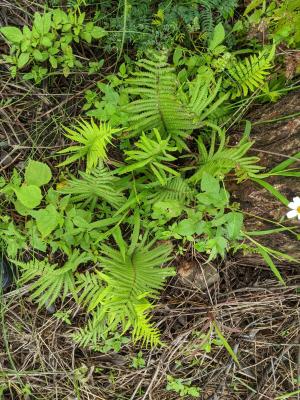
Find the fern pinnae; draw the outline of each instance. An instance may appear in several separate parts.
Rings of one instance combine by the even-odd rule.
[[[84,202],[88,204],[94,201],[100,200],[104,200],[114,208],[119,208],[121,204],[123,204],[125,199],[121,188],[118,187],[119,178],[109,171],[104,167],[99,167],[90,171],[90,173],[86,173],[81,171],[79,172],[80,178],[73,177],[67,181],[64,187],[59,191],[64,194],[71,195],[71,201],[75,202]]]
[[[269,71],[272,67],[272,59],[274,58],[275,50],[275,46],[273,46],[270,51],[267,48],[257,54],[259,55],[253,54],[241,61],[236,61],[231,64],[227,66],[227,70],[229,78],[233,87],[232,92],[232,98],[235,98],[239,96],[247,96],[249,92],[252,92],[263,85],[267,76],[269,75]]]

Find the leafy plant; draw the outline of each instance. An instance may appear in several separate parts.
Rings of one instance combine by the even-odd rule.
[[[43,195],[42,197],[41,187],[47,184],[51,180],[52,174],[50,169],[47,164],[42,163],[38,161],[30,160],[29,161],[25,170],[24,179],[23,184],[19,173],[14,169],[12,180],[7,184],[3,184],[2,188],[0,188],[0,192],[6,195],[9,200],[13,202],[16,208],[22,215],[26,215],[33,209],[40,205]]]
[[[137,355],[138,356],[132,357],[132,367],[136,369],[139,369],[145,367],[146,363],[145,364],[145,359],[143,358],[143,354],[140,350]]]
[[[262,51],[257,55],[252,55],[246,58],[242,61],[235,61],[227,66],[227,72],[229,75],[228,85],[232,86],[232,97],[235,98],[241,96],[246,96],[250,93],[264,84],[265,78],[269,73],[269,69],[273,66],[271,63],[274,57],[275,51],[275,46],[273,46],[270,52],[267,48]]]
[[[73,52],[72,43],[78,43],[81,39],[89,43],[94,39],[99,39],[106,35],[105,30],[91,22],[84,23],[85,13],[79,13],[71,11],[67,13],[58,8],[42,14],[35,12],[34,19],[31,30],[26,24],[22,30],[17,27],[12,26],[2,27],[0,31],[4,36],[10,46],[10,54],[4,56],[4,60],[11,65],[10,70],[12,76],[15,77],[18,71],[31,66],[31,71],[24,74],[24,79],[28,80],[33,79],[37,84],[46,76],[50,69],[57,69],[61,67],[65,76],[68,76],[71,68],[77,67],[81,67],[81,63],[76,57]]]
[[[173,274],[173,270],[169,268],[160,268],[169,258],[171,247],[167,245],[158,245],[151,249],[152,244],[144,245],[145,239],[138,244],[139,226],[138,218],[135,223],[130,245],[126,244],[119,229],[114,235],[119,248],[118,251],[107,245],[102,245],[102,254],[99,259],[102,269],[96,271],[97,279],[88,279],[84,285],[85,294],[81,297],[81,301],[88,305],[88,310],[92,312],[92,317],[87,326],[76,335],[76,340],[85,345],[91,342],[95,344],[99,338],[109,330],[114,330],[120,323],[124,333],[131,328],[134,340],[142,340],[143,344],[156,345],[160,343],[158,330],[151,324],[147,315],[153,306],[146,298],[155,298],[165,279]],[[99,280],[103,285],[95,284]],[[93,296],[88,295],[92,289]],[[90,281],[91,285],[87,286]]]
[[[114,208],[118,208],[123,204],[125,199],[122,193],[122,187],[118,186],[119,178],[113,173],[109,171],[104,167],[99,167],[92,170],[89,174],[84,172],[79,171],[80,179],[74,177],[64,182],[60,191],[64,194],[71,195],[71,201],[76,203],[78,202],[82,202],[84,207],[92,202],[93,208],[100,199],[105,201]]]
[[[166,55],[161,55],[153,54],[152,59],[142,59],[135,64],[141,69],[133,73],[133,77],[126,80],[127,86],[126,91],[132,96],[138,97],[123,108],[129,115],[128,121],[134,134],[148,131],[157,128],[163,137],[170,137],[175,140],[179,150],[186,148],[186,144],[183,139],[196,128],[207,125],[213,126],[207,120],[209,116],[229,95],[225,94],[212,104],[219,92],[221,80],[214,87],[213,82],[213,76],[207,69],[203,69],[189,85],[189,91],[184,97],[180,89],[178,80],[174,68],[166,62]]]
[[[216,151],[216,134],[213,132],[210,139],[210,147],[208,151],[201,136],[198,136],[199,166],[196,172],[191,176],[189,180],[194,183],[200,181],[204,173],[207,173],[213,176],[221,179],[230,172],[234,170],[239,182],[251,178],[255,178],[256,174],[263,168],[258,165],[259,158],[254,156],[248,156],[246,155],[252,145],[251,141],[249,141],[247,136],[245,135],[237,145],[232,147],[227,147],[226,144],[225,134],[223,130],[218,131],[220,141],[219,146]]]
[[[284,0],[279,3],[275,1],[266,2],[262,1],[251,1],[249,5],[246,8],[244,13],[245,19],[239,22],[249,30],[253,27],[255,27],[260,24],[264,26],[266,30],[267,36],[277,44],[281,43],[285,43],[290,47],[296,47],[300,41],[300,35],[298,27],[300,20],[300,6],[298,0],[292,1]]]
[[[192,397],[199,397],[201,392],[200,389],[195,386],[191,386],[191,381],[188,380],[184,381],[183,379],[179,378],[175,378],[171,375],[167,375],[167,383],[168,381],[166,388],[167,391],[173,391],[177,393],[181,397],[191,396]]]
[[[117,173],[123,174],[144,168],[148,166],[150,170],[163,186],[167,180],[166,172],[175,175],[179,173],[162,163],[176,160],[175,156],[170,156],[169,152],[173,152],[178,149],[169,145],[169,138],[163,140],[160,135],[159,131],[157,129],[153,129],[153,133],[154,139],[152,139],[143,134],[140,139],[135,145],[139,150],[129,150],[124,152],[127,156],[126,161],[130,161],[134,160],[135,162],[119,169]]]
[[[176,254],[199,253],[208,262],[225,259],[229,251],[244,249],[259,253],[282,284],[284,281],[273,260],[282,258],[291,261],[291,257],[263,245],[252,238],[258,233],[245,231],[243,213],[238,204],[232,203],[226,188],[228,175],[239,183],[250,178],[286,204],[288,200],[264,179],[276,175],[298,177],[299,173],[287,160],[266,173],[258,164],[259,159],[248,154],[252,145],[249,135],[251,125],[247,123],[244,136],[238,144],[230,145],[227,128],[248,99],[234,101],[262,88],[268,94],[267,80],[270,75],[275,52],[274,46],[234,49],[240,42],[231,36],[240,28],[228,26],[238,3],[234,0],[223,2],[219,0],[163,1],[158,4],[151,0],[136,2],[112,2],[121,11],[107,22],[103,14],[112,4],[97,4],[96,20],[100,20],[111,33],[103,43],[105,49],[118,49],[115,71],[92,87],[87,83],[83,111],[92,119],[75,121],[73,126],[64,128],[70,144],[58,153],[62,159],[54,176],[46,164],[31,160],[25,166],[24,173],[16,170],[7,178],[0,178],[0,192],[4,205],[0,219],[0,246],[17,266],[20,274],[19,285],[28,284],[32,299],[41,307],[61,301],[61,311],[55,316],[70,325],[67,303],[86,309],[87,318],[73,336],[79,344],[101,352],[118,351],[132,339],[148,347],[161,344],[160,332],[151,317],[154,304],[168,277],[174,275],[174,270],[166,266]],[[108,55],[102,49],[85,47],[84,57],[74,55],[83,42],[89,43],[107,33],[92,22],[86,22],[84,13],[79,12],[86,2],[77,0],[72,11],[50,10],[43,15],[36,13],[32,28],[3,27],[1,32],[10,44],[11,54],[6,59],[14,76],[18,70],[24,71],[24,77],[39,82],[51,71],[55,73],[61,68],[66,77],[74,67],[82,68],[78,58],[86,59],[85,76],[99,71]],[[212,345],[223,346],[237,364],[237,358],[216,322],[212,322],[203,350],[209,352]],[[167,390],[175,391],[178,396],[200,397],[200,390],[189,382],[169,376]],[[168,42],[170,51],[150,51],[143,59],[138,57],[150,41],[157,49]],[[123,53],[126,42],[140,47],[135,62]],[[141,352],[132,361],[134,368],[142,368],[146,365]],[[260,5],[251,3],[246,14],[250,15]],[[86,379],[86,368],[75,378],[80,382],[80,374]],[[94,51],[98,59],[87,59]],[[116,149],[112,159],[110,150],[114,144]],[[78,166],[85,163],[85,171],[78,170]],[[181,43],[173,51],[173,43]]]
[[[97,167],[99,162],[104,162],[107,158],[107,152],[106,150],[107,146],[111,141],[113,134],[120,132],[121,129],[114,129],[107,123],[101,123],[97,125],[92,118],[91,122],[85,121],[77,121],[77,127],[76,125],[72,128],[64,127],[65,131],[66,131],[65,136],[71,140],[80,144],[78,145],[68,147],[58,152],[60,154],[74,153],[70,157],[58,165],[59,167],[70,164],[79,159],[86,158],[86,171],[90,172],[93,168]]]
[[[230,208],[229,199],[229,194],[221,187],[218,180],[205,172],[201,181],[201,188],[202,192],[196,195],[197,205],[195,209],[185,209],[187,216],[178,222],[174,222],[168,229],[161,233],[161,237],[165,239],[173,238],[187,240],[193,243],[193,247],[199,252],[207,253],[209,261],[214,259],[218,256],[224,257],[230,246],[233,246],[242,236],[241,230],[243,225],[243,214],[234,209],[228,212],[224,209]]]

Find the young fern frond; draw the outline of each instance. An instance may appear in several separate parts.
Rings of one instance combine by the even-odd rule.
[[[125,243],[120,232],[115,236],[120,250],[118,250],[104,244],[102,248],[102,255],[99,259],[102,269],[96,271],[96,277],[87,277],[79,279],[79,289],[83,290],[80,299],[92,314],[92,318],[88,325],[77,334],[76,338],[82,345],[86,345],[91,341],[95,344],[101,337],[104,331],[121,325],[123,333],[131,329],[134,340],[142,340],[145,345],[154,345],[159,344],[159,332],[151,323],[148,316],[148,312],[152,309],[152,305],[148,299],[155,298],[163,286],[165,279],[175,273],[171,268],[161,268],[169,259],[172,247],[168,245],[159,245],[151,249],[151,245],[137,244],[139,233],[139,223],[136,221],[132,236],[132,241],[130,247]]]
[[[211,137],[211,145],[208,151],[207,150],[200,135],[198,138],[198,147],[200,158],[200,164],[196,173],[189,178],[189,181],[196,183],[202,179],[204,173],[207,173],[212,176],[222,178],[231,171],[234,170],[239,182],[250,177],[253,177],[263,168],[257,165],[259,158],[254,156],[247,157],[246,154],[252,146],[252,142],[248,141],[246,138],[241,140],[240,143],[233,147],[225,147],[225,135],[224,131],[221,131],[219,147],[216,150],[216,135],[214,132]]]
[[[71,200],[74,202],[84,202],[85,204],[92,203],[96,204],[97,201],[104,200],[114,208],[119,208],[124,203],[125,199],[122,193],[122,189],[117,184],[120,179],[104,167],[99,167],[92,170],[90,174],[79,171],[80,179],[74,177],[67,181],[66,185],[60,191],[61,193],[71,195]]]
[[[242,96],[246,96],[258,88],[262,87],[265,82],[266,77],[269,75],[269,71],[272,67],[272,60],[274,56],[275,50],[274,45],[270,52],[266,49],[262,51],[257,55],[251,55],[242,61],[236,61],[227,67],[227,72],[229,75],[229,79],[228,83],[232,88],[231,92],[232,94],[232,98],[234,98]]]
[[[229,97],[229,93],[225,94],[221,97],[218,100],[214,101],[218,94],[221,87],[222,81],[220,78],[214,87],[212,87],[213,73],[211,69],[206,67],[201,68],[196,77],[190,84],[190,101],[188,106],[198,122],[198,123],[205,122],[214,111]]]
[[[148,137],[143,133],[139,141],[134,144],[139,150],[131,150],[125,151],[127,156],[126,161],[136,161],[131,164],[120,168],[118,171],[119,174],[123,174],[144,168],[149,170],[158,180],[163,186],[167,180],[166,172],[174,175],[178,175],[178,172],[177,172],[165,164],[165,162],[170,162],[176,160],[176,158],[168,153],[173,152],[177,150],[177,148],[170,145],[169,142],[169,138],[162,139],[158,130],[153,128],[154,139]]]
[[[79,159],[86,158],[86,171],[90,172],[93,168],[97,167],[99,162],[104,162],[107,158],[107,146],[111,141],[113,135],[122,129],[113,129],[108,123],[101,123],[97,125],[92,118],[90,122],[84,120],[78,121],[76,125],[72,128],[64,127],[65,131],[66,131],[65,136],[74,142],[80,143],[79,145],[71,146],[58,152],[60,154],[72,153],[72,155],[64,161],[58,165],[59,167],[70,164]]]

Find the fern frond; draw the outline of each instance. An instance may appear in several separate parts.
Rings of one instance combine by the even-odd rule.
[[[168,179],[166,185],[161,185],[157,183],[148,184],[144,186],[146,190],[149,190],[149,192],[146,196],[146,201],[152,204],[161,201],[166,201],[175,200],[180,202],[184,204],[189,202],[195,195],[195,191],[191,188],[186,180],[179,176],[180,177],[173,177]]]
[[[146,303],[146,306],[144,303],[136,305],[135,309],[137,318],[137,322],[134,327],[132,333],[132,337],[134,342],[141,341],[144,346],[148,346],[153,347],[161,344],[160,333],[158,329],[154,327],[150,320],[149,316],[146,314],[150,307]]]
[[[148,299],[156,297],[163,286],[165,279],[175,273],[171,268],[160,268],[168,260],[172,248],[168,245],[160,245],[153,248],[149,245],[133,244],[138,237],[139,224],[134,229],[132,241],[133,246],[128,246],[120,235],[118,238],[119,251],[107,245],[102,246],[102,255],[99,259],[102,269],[96,271],[96,276],[87,276],[79,278],[79,287],[82,291],[80,299],[93,315],[87,326],[76,335],[77,340],[83,345],[87,345],[91,341],[95,344],[104,332],[121,326],[124,333],[131,328],[134,339],[143,341],[145,345],[154,345],[159,343],[159,331],[154,328],[149,319],[148,314],[152,306]]]
[[[77,293],[75,283],[74,272],[81,263],[85,263],[91,259],[91,256],[84,253],[80,254],[75,250],[63,267],[58,267],[57,264],[51,264],[46,260],[41,261],[35,260],[25,263],[15,262],[23,271],[20,281],[22,284],[27,283],[38,276],[36,281],[32,283],[30,289],[32,293],[31,298],[37,301],[39,307],[45,305],[49,306],[53,304],[58,297],[62,297],[63,300],[70,292],[76,300],[77,298]]]
[[[201,137],[198,137],[198,146],[200,158],[200,164],[197,172],[188,180],[194,183],[198,182],[202,179],[204,172],[216,177],[222,178],[231,171],[234,170],[239,182],[249,177],[253,177],[263,168],[257,165],[259,158],[252,156],[247,157],[246,155],[253,143],[245,139],[242,139],[239,144],[233,147],[225,147],[225,135],[224,131],[221,131],[220,144],[217,150],[215,148],[216,133],[213,133],[211,139],[211,145],[208,152]]]
[[[266,77],[269,75],[269,71],[272,67],[272,60],[274,56],[275,49],[274,46],[269,54],[267,49],[262,51],[257,55],[252,55],[248,57],[242,61],[236,61],[227,67],[227,71],[229,75],[230,81],[229,85],[233,87],[231,93],[232,91],[232,99],[241,96],[246,96],[258,88],[262,87],[265,82]]]
[[[202,29],[210,36],[213,31],[216,22],[219,22],[220,18],[226,20],[234,15],[234,11],[238,4],[238,0],[199,0],[199,4],[203,7],[200,14],[200,20]]]
[[[88,306],[92,302],[94,297],[98,296],[100,291],[103,289],[104,285],[98,274],[91,272],[84,273],[80,273],[76,274],[76,282],[77,290],[76,290],[79,295],[78,302],[84,306]]]
[[[127,80],[129,87],[126,89],[130,94],[139,97],[124,107],[126,112],[130,114],[129,121],[131,129],[135,134],[152,130],[154,128],[158,129],[163,138],[170,137],[176,141],[176,146],[180,151],[186,147],[185,138],[189,134],[195,129],[201,127],[201,122],[208,118],[214,109],[223,102],[228,95],[224,96],[213,104],[213,102],[219,92],[221,81],[214,85],[213,79],[213,75],[208,68],[202,70],[197,76],[194,81],[190,83],[190,89],[187,103],[183,101],[180,92],[179,83],[174,69],[166,62],[166,55],[153,55],[153,60],[144,59],[136,63],[140,70],[133,73],[133,77]]]
[[[134,144],[138,149],[125,151],[127,156],[126,161],[136,161],[131,164],[121,167],[118,171],[119,174],[123,174],[144,168],[148,168],[151,172],[159,181],[163,185],[165,184],[167,179],[166,172],[174,175],[178,175],[178,173],[164,163],[174,161],[176,158],[169,153],[177,150],[177,148],[170,145],[169,142],[169,138],[162,139],[158,130],[154,128],[153,131],[153,139],[147,136],[143,133],[139,141]]]
[[[67,181],[66,185],[59,191],[62,193],[71,195],[72,202],[84,202],[87,204],[92,202],[95,203],[99,200],[104,200],[114,208],[118,208],[124,203],[125,199],[122,193],[122,189],[117,184],[120,179],[104,167],[99,167],[93,170],[89,173],[79,172],[80,180],[74,177]]]
[[[108,123],[101,123],[97,125],[92,118],[90,122],[84,120],[78,121],[76,125],[72,128],[64,127],[65,131],[66,131],[65,136],[74,142],[80,143],[79,145],[71,146],[58,152],[60,154],[72,153],[73,155],[68,158],[63,162],[58,165],[59,166],[67,165],[79,159],[86,157],[87,164],[86,167],[87,172],[89,172],[98,165],[99,161],[103,161],[107,159],[107,153],[106,149],[109,142],[110,143],[113,135],[122,129],[113,129]]]
[[[209,2],[207,1],[202,1],[201,4],[204,7],[201,9],[200,18],[200,23],[202,31],[206,34],[206,39],[210,38],[213,32],[214,26],[213,11],[211,6]]]
[[[14,260],[9,260],[12,262],[20,269],[21,276],[19,279],[19,283],[22,285],[52,270],[52,268],[56,268],[58,264],[50,264],[47,259],[41,260],[37,260],[35,258],[27,262],[25,262]]]
[[[145,132],[157,128],[162,134],[169,135],[184,144],[180,138],[187,136],[185,134],[193,129],[192,119],[190,113],[181,103],[176,95],[176,92],[179,84],[174,69],[166,61],[166,55],[161,55],[153,54],[153,60],[143,59],[135,64],[141,69],[134,73],[132,78],[127,79],[128,87],[126,91],[131,94],[140,97],[128,104],[124,110],[130,114],[129,123],[135,133]]]

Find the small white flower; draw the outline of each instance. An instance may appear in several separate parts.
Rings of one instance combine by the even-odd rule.
[[[292,202],[289,203],[288,206],[291,210],[286,214],[288,218],[291,218],[298,217],[299,221],[300,219],[300,197],[294,197]]]

